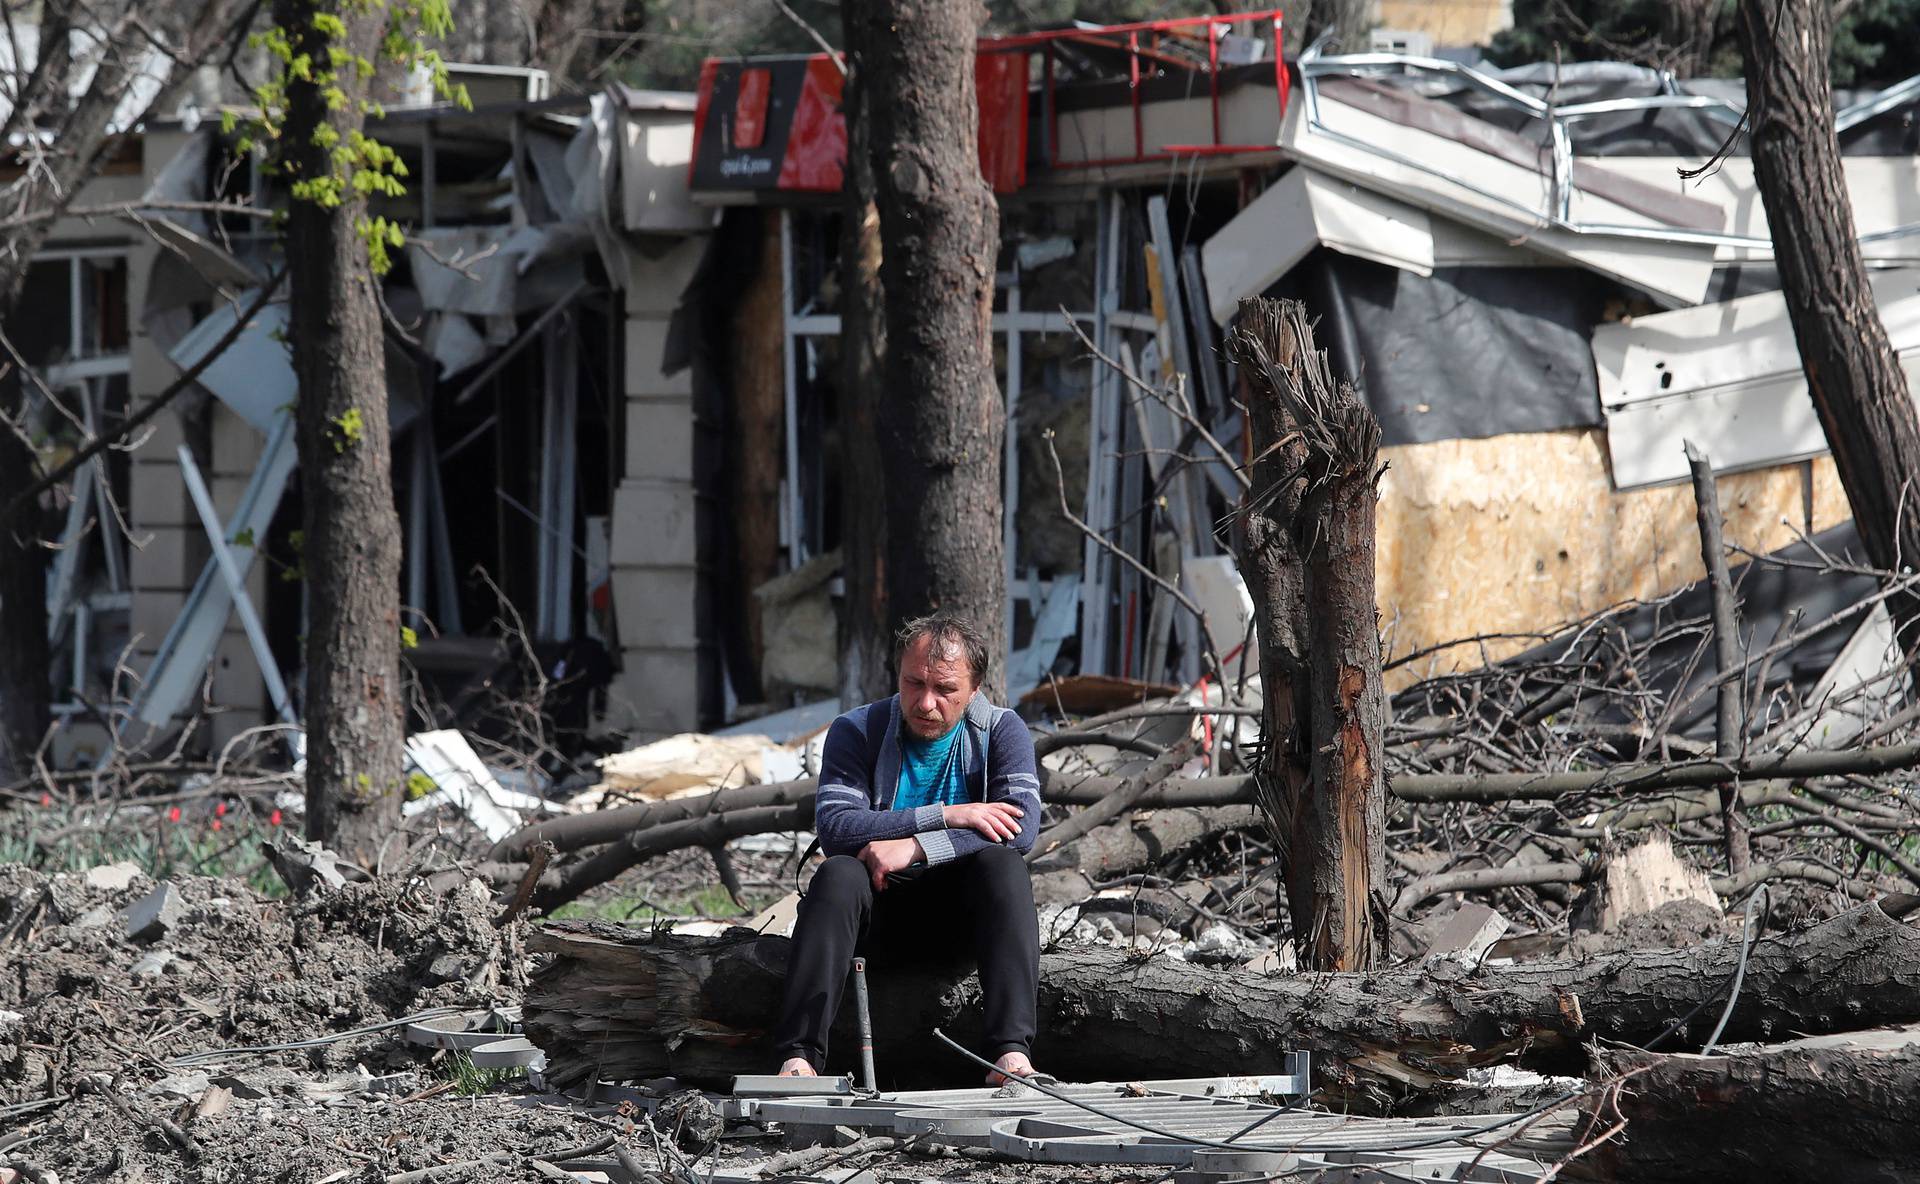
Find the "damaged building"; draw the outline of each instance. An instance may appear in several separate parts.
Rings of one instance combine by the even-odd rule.
[[[1139,389],[1174,381],[1226,457],[1246,455],[1222,334],[1243,296],[1280,292],[1308,302],[1337,371],[1357,385],[1383,425],[1378,602],[1397,678],[1504,657],[1598,608],[1687,586],[1703,574],[1681,439],[1702,445],[1721,470],[1729,543],[1766,553],[1851,518],[1800,373],[1751,166],[1737,139],[1742,86],[1610,64],[1486,71],[1393,52],[1274,60],[1278,11],[983,39],[978,60],[981,164],[1002,211],[993,350],[1010,423],[1002,463],[1013,693],[1103,679],[1185,684],[1201,674],[1196,626],[1152,585],[1061,516],[1060,495],[1112,543],[1193,592],[1225,650],[1249,630],[1226,532],[1239,478],[1196,429]],[[406,536],[404,600],[436,726],[476,727],[486,698],[523,673],[521,639],[561,691],[552,710],[560,728],[650,739],[835,696],[839,480],[841,76],[819,55],[708,62],[698,93],[549,97],[539,72],[461,67],[474,109],[396,104],[379,126],[416,181],[387,213],[414,228],[385,292],[397,500]],[[133,721],[160,730],[207,700],[213,746],[297,709],[301,607],[289,365],[271,304],[141,441],[77,478],[48,595],[66,702],[57,753],[69,765],[97,757],[106,735],[94,704],[123,701]],[[156,210],[128,223],[64,223],[23,301],[49,382],[82,385],[107,424],[163,390],[221,339],[275,263],[263,224]],[[1835,99],[1844,165],[1880,308],[1910,374],[1920,351],[1920,156],[1912,128],[1920,81]],[[88,199],[169,202],[267,193],[266,182],[211,124],[186,118],[130,138]]]

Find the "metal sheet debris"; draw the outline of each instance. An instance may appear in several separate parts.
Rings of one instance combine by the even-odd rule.
[[[1404,64],[1392,54],[1323,58],[1310,51],[1302,56],[1302,101],[1289,107],[1279,142],[1287,155],[1368,189],[1508,239],[1525,239],[1531,247],[1643,290],[1671,307],[1696,304],[1705,296],[1715,263],[1712,237],[1725,221],[1718,207],[1656,190],[1586,159],[1576,163],[1527,139],[1439,103],[1362,78],[1344,77],[1352,69]],[[1528,100],[1528,113],[1544,113],[1545,104]],[[1577,202],[1582,222],[1572,220]],[[1458,72],[1452,63],[1436,66]]]
[[[1716,471],[1738,471],[1812,457],[1828,449],[1811,399],[1783,297],[1775,292],[1597,326],[1592,344],[1615,484],[1620,489],[1687,480],[1689,472],[1680,441],[1691,438],[1711,455]],[[1875,272],[1870,280],[1878,309],[1910,383],[1920,378],[1920,272]]]
[[[986,1088],[861,1096],[851,1092],[794,1096],[796,1078],[739,1078],[721,1110],[728,1118],[781,1123],[800,1135],[845,1128],[866,1135],[916,1136],[939,1145],[982,1148],[1028,1162],[1149,1165],[1221,1176],[1245,1172],[1326,1171],[1325,1179],[1543,1179],[1546,1169],[1505,1144],[1520,1116],[1377,1120],[1252,1099],[1304,1096],[1310,1086],[1307,1054],[1289,1054],[1289,1072],[1278,1076],[1059,1085],[1064,1100],[1035,1093],[1012,1099]]]
[[[1243,297],[1261,294],[1320,245],[1368,260],[1429,275],[1434,268],[1434,240],[1427,212],[1300,164],[1285,174],[1211,237],[1202,248],[1209,309],[1215,322],[1225,327],[1233,318]]]

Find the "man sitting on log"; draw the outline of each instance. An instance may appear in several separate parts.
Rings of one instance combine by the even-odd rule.
[[[935,615],[907,622],[896,641],[898,695],[841,714],[828,730],[816,798],[816,832],[827,856],[800,903],[774,1046],[785,1058],[781,1075],[814,1076],[825,1064],[829,1029],[839,1008],[852,956],[863,951],[877,964],[970,942],[983,989],[988,1053],[1001,1070],[1031,1074],[1039,959],[1037,916],[1024,855],[1035,843],[1041,806],[1035,753],[1028,727],[1013,711],[990,704],[978,690],[988,671],[989,653],[977,629],[958,617]]]

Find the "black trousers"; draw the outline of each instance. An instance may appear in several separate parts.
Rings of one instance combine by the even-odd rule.
[[[885,990],[884,968],[920,960],[950,961],[970,951],[978,968],[983,990],[988,1057],[1016,1050],[1031,1055],[1035,1035],[1039,950],[1037,918],[1029,873],[1019,851],[994,846],[949,863],[925,869],[916,879],[874,893],[867,867],[852,856],[832,856],[817,870],[799,908],[774,1044],[779,1059],[801,1056],[824,1073],[829,1031],[840,1006],[855,954],[867,956],[876,994]]]

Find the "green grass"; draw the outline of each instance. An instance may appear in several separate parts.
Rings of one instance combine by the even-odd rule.
[[[687,895],[657,899],[636,895],[614,895],[572,901],[560,906],[550,915],[557,919],[605,920],[622,922],[666,917],[681,918],[702,916],[717,919],[745,918],[770,903],[750,894],[745,898],[746,912],[742,912],[721,884],[713,884]]]
[[[176,819],[171,803],[157,807],[123,807],[116,811],[103,806],[52,801],[45,805],[20,804],[0,811],[0,863],[20,863],[45,873],[75,872],[103,864],[130,861],[155,880],[188,875],[236,878],[263,896],[284,896],[287,888],[260,855],[260,841],[285,832],[285,827],[272,825],[237,803],[216,816],[204,801],[184,808]]]
[[[435,1076],[442,1080],[452,1080],[455,1084],[450,1092],[458,1096],[471,1097],[489,1093],[506,1084],[524,1078],[525,1070],[518,1068],[482,1068],[475,1065],[465,1050],[453,1050],[437,1064]]]

